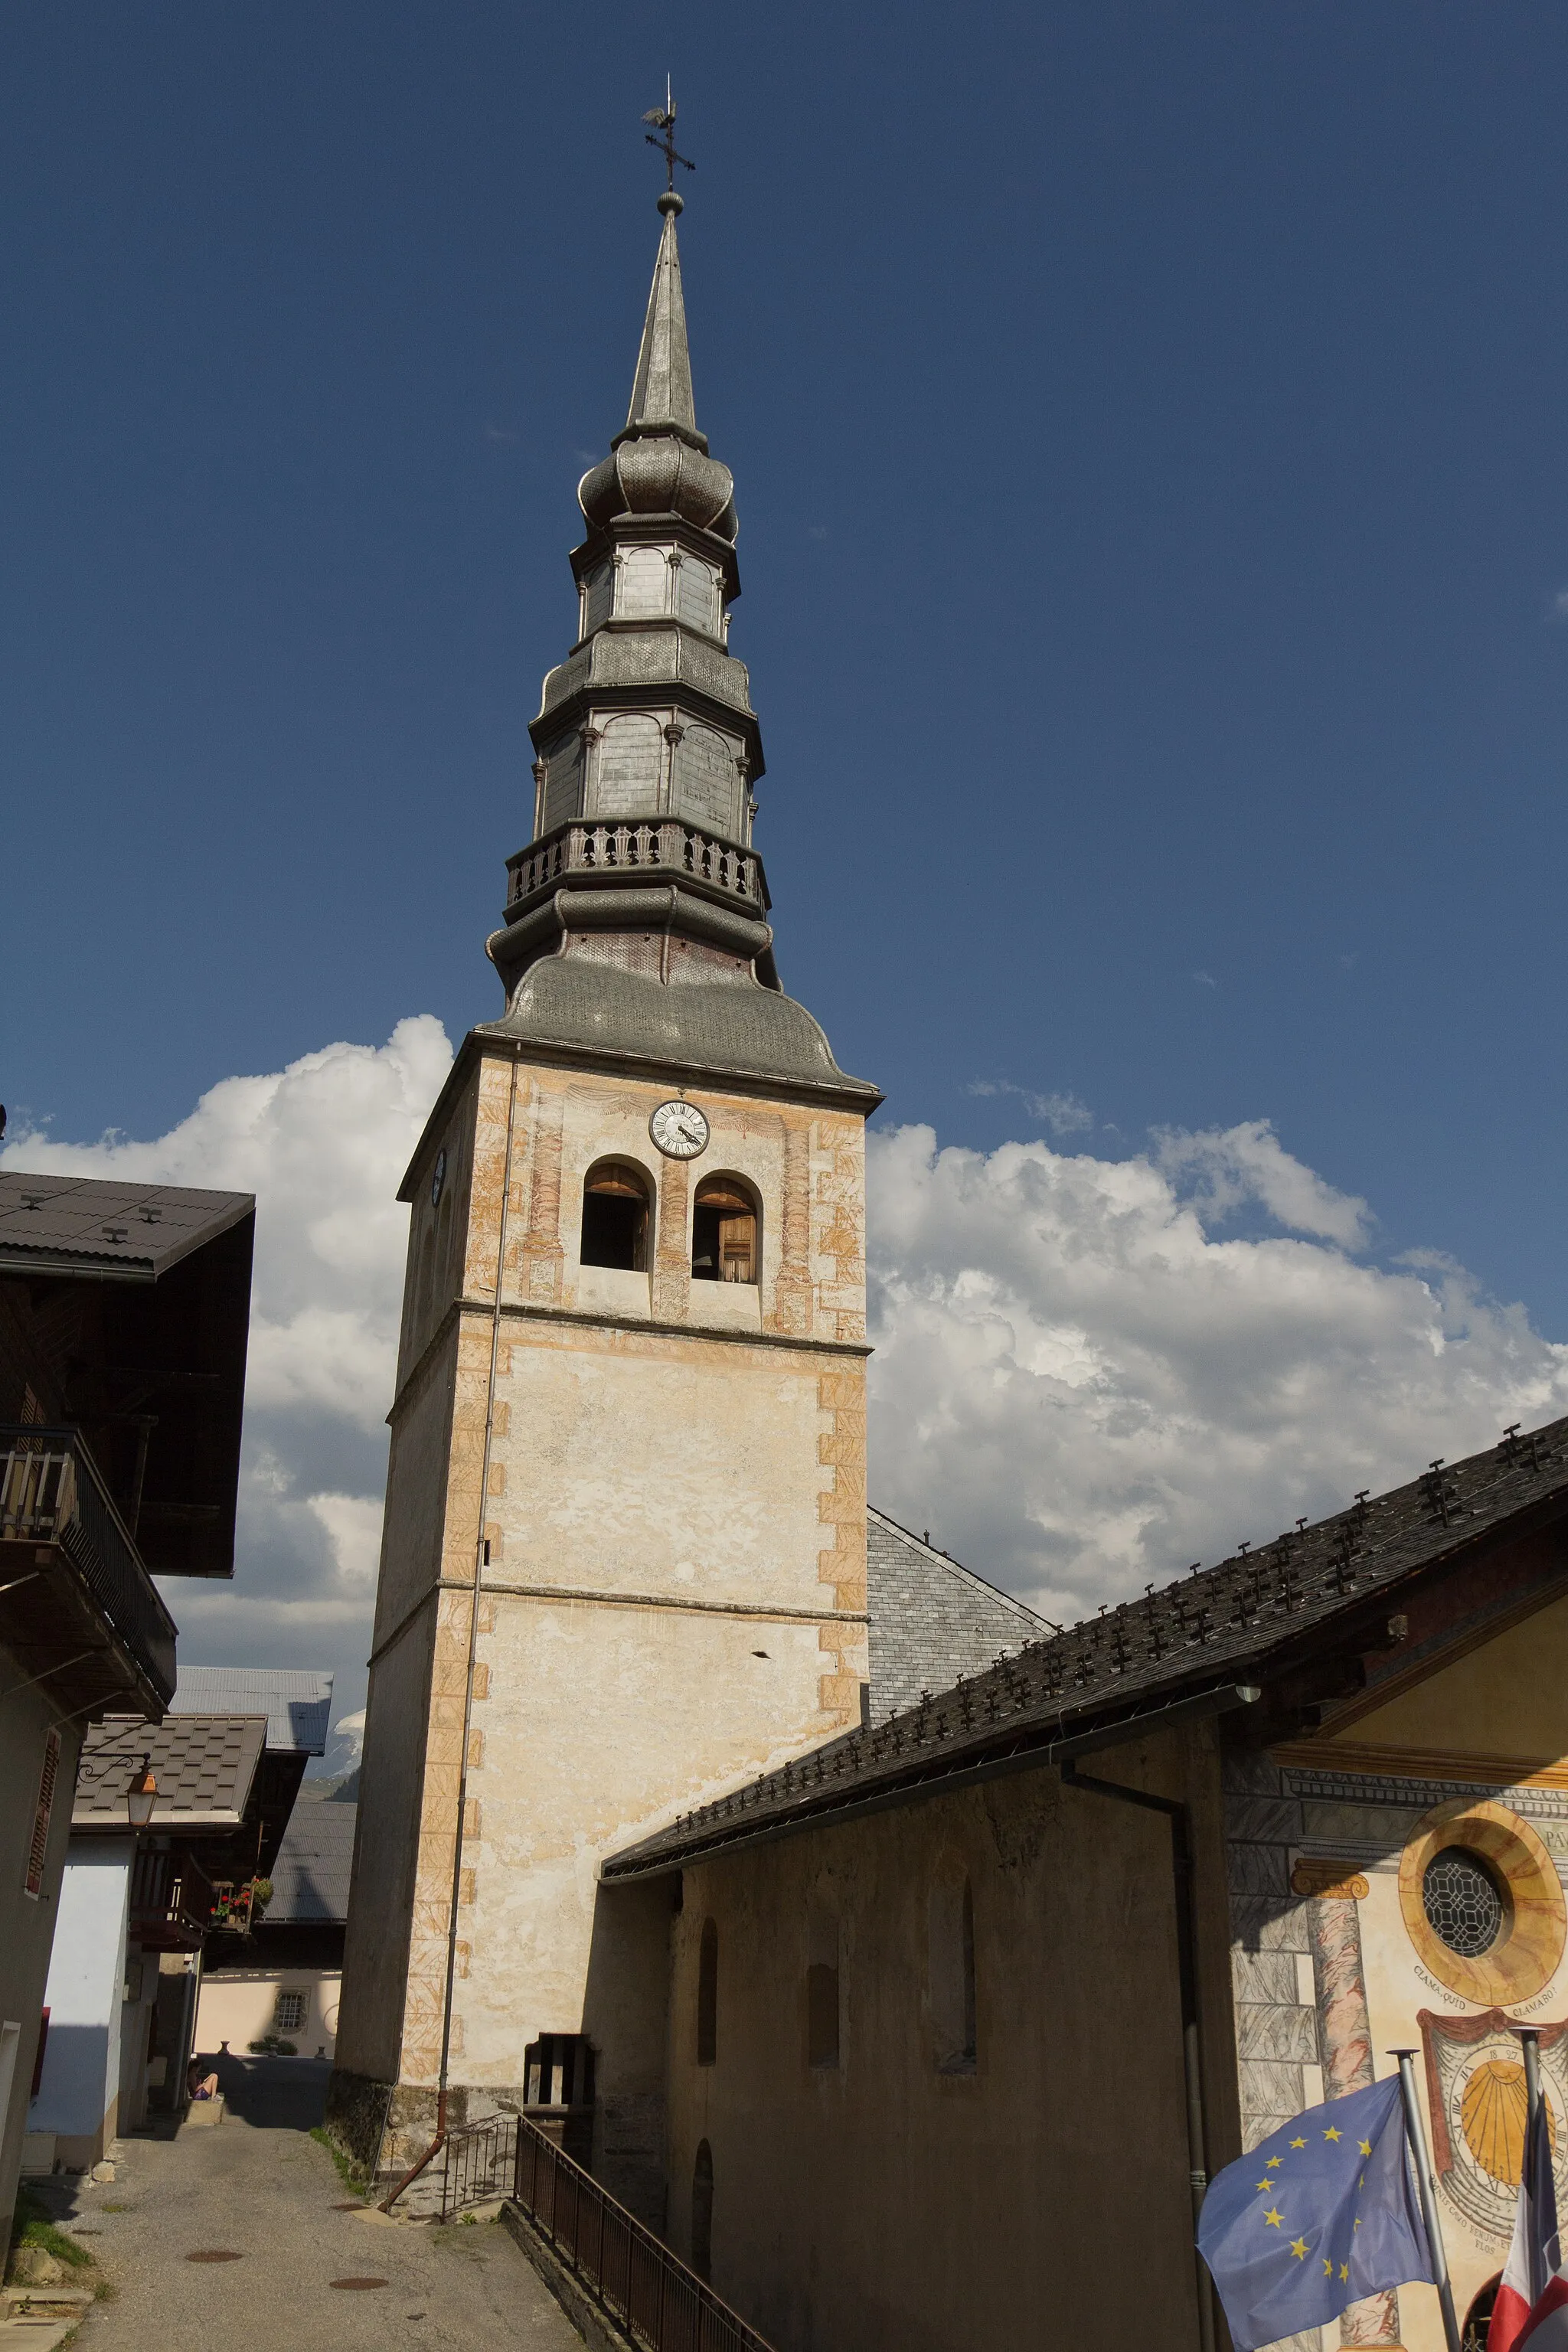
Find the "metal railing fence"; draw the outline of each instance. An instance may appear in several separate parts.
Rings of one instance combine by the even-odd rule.
[[[518,2117],[498,2113],[473,2125],[449,2130],[445,2140],[441,2212],[443,2221],[460,2208],[512,2194],[516,2168]]]
[[[514,2200],[594,2300],[647,2352],[771,2352],[771,2347],[714,2294],[710,2288],[527,2117],[517,2117]]]

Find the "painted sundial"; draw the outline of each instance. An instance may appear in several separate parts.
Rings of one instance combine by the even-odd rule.
[[[1527,2105],[1526,2081],[1519,2039],[1505,2027],[1485,2031],[1479,2038],[1461,2040],[1446,2019],[1427,2023],[1440,2085],[1447,2150],[1436,2149],[1443,2189],[1473,2224],[1503,2241],[1511,2233],[1523,2158]],[[1568,2198],[1562,2118],[1568,2114],[1568,2038],[1553,2040],[1541,2047],[1541,2064],[1560,2201]]]

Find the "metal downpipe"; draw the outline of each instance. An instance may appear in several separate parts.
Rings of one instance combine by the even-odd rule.
[[[1195,2233],[1207,2187],[1206,2134],[1202,2084],[1202,2040],[1197,1992],[1195,1906],[1193,1884],[1191,1819],[1187,1804],[1080,1772],[1069,1756],[1059,1766],[1063,1784],[1163,1814],[1170,1822],[1175,1903],[1187,2141],[1194,2231],[1199,2341],[1202,2352],[1216,2352],[1212,2284],[1207,2268],[1195,2248]]]

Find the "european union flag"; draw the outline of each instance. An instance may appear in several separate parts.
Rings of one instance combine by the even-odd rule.
[[[1249,2352],[1334,2318],[1352,2302],[1383,2289],[1434,2277],[1405,2140],[1399,2079],[1395,2075],[1301,2114],[1214,2179],[1202,2210],[1197,2241],[1222,2301],[1237,2352]]]

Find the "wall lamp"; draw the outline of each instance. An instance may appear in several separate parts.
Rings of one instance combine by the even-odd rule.
[[[157,1784],[151,1768],[150,1756],[144,1755],[142,1759],[141,1771],[129,1786],[126,1797],[127,1814],[132,1829],[144,1829],[151,1823],[157,1790]]]

